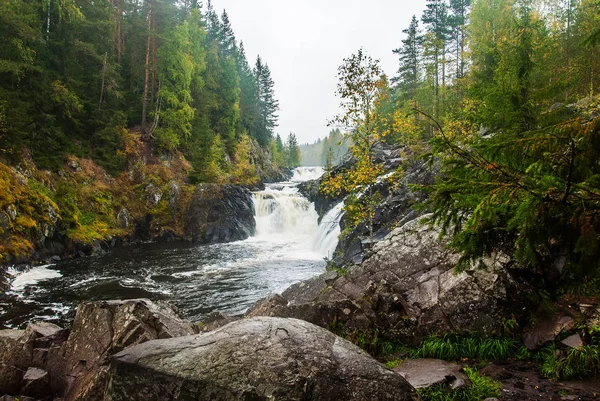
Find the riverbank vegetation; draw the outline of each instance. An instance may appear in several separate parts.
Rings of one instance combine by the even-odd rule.
[[[600,104],[598,99],[600,49],[596,37],[600,22],[600,5],[596,0],[558,1],[504,0],[500,1],[428,0],[422,17],[414,16],[396,50],[399,60],[398,74],[389,79],[380,71],[379,64],[361,50],[345,60],[339,70],[338,92],[343,113],[334,119],[333,125],[344,128],[352,142],[351,151],[356,162],[345,172],[332,175],[323,180],[324,193],[335,195],[345,190],[359,195],[345,207],[354,224],[373,218],[376,192],[370,192],[379,176],[373,154],[374,144],[380,141],[405,145],[406,153],[441,164],[441,173],[433,186],[422,187],[431,194],[426,208],[434,212],[430,223],[442,225],[444,235],[450,235],[450,246],[462,255],[458,270],[484,265],[484,258],[497,253],[505,253],[536,277],[536,286],[554,297],[588,282],[594,282],[600,271],[600,187],[599,176]],[[403,172],[399,171],[389,179],[398,179]]]

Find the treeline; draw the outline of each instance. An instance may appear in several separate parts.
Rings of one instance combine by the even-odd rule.
[[[397,75],[389,80],[382,72],[377,62],[361,51],[345,59],[339,70],[338,93],[343,111],[333,122],[343,126],[352,138],[352,152],[357,162],[348,173],[328,177],[323,188],[327,194],[353,191],[363,196],[346,198],[346,212],[355,224],[372,219],[378,204],[377,193],[370,190],[383,171],[373,160],[372,147],[379,140],[407,145],[407,155],[428,158],[442,169],[437,184],[422,189],[431,192],[429,208],[434,213],[431,221],[439,224],[452,239],[451,246],[463,255],[460,268],[485,264],[486,257],[500,251],[534,272],[535,284],[553,291],[566,284],[579,293],[600,290],[600,99],[597,94],[600,83],[600,2],[596,0],[428,0],[421,18],[414,16],[398,49],[399,67]]]
[[[62,0],[26,1],[0,1],[0,35],[4,41],[0,49],[0,152],[8,159],[19,159],[22,149],[28,149],[39,167],[57,171],[68,153],[91,158],[114,174],[123,167],[128,144],[127,132],[136,134],[154,150],[164,154],[181,151],[192,164],[191,179],[198,181],[222,181],[239,170],[247,170],[253,146],[281,148],[274,135],[279,104],[274,94],[274,83],[267,63],[259,57],[252,66],[248,63],[242,42],[237,42],[226,11],[219,17],[209,1],[204,11],[198,1],[152,0]]]
[[[350,145],[350,139],[344,136],[340,129],[336,128],[336,129],[331,130],[327,137],[323,139],[320,138],[312,144],[304,144],[300,146],[302,157],[301,165],[305,166],[322,166],[329,167],[337,165],[341,163],[348,152]]]

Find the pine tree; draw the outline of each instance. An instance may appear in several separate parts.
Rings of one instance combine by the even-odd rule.
[[[221,18],[220,29],[218,41],[219,41],[222,54],[226,56],[235,56],[236,50],[237,50],[236,41],[227,12],[224,9]]]
[[[403,46],[392,51],[399,56],[399,63],[398,76],[395,80],[407,93],[409,98],[413,98],[418,87],[420,79],[420,63],[422,39],[418,26],[419,22],[414,14],[408,28],[402,31],[407,36],[402,42]]]
[[[300,149],[298,144],[297,139],[294,133],[290,133],[288,136],[285,147],[286,148],[287,162],[287,167],[292,168],[298,167],[300,165],[301,155]]]
[[[267,64],[263,64],[262,59],[258,55],[256,62],[254,73],[257,90],[259,109],[259,118],[257,122],[256,134],[258,142],[263,146],[269,142],[273,135],[273,130],[277,125],[278,114],[276,114],[279,109],[279,103],[274,96],[274,83],[271,77],[270,69]]]
[[[465,57],[467,33],[466,32],[467,28],[468,14],[471,3],[471,0],[450,0],[450,12],[449,20],[450,38],[453,42],[455,57],[455,61],[456,65],[455,70],[455,77],[459,79],[463,78],[465,75],[466,62]]]
[[[446,49],[447,43],[450,33],[448,23],[448,6],[444,0],[427,0],[426,8],[421,19],[425,25],[427,34],[425,37],[426,44],[429,50],[430,63],[432,67],[434,97],[435,101],[434,106],[434,114],[437,118],[440,113],[440,88],[445,88],[446,74]]]

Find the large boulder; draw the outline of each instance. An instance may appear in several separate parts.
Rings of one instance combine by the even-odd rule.
[[[186,236],[197,242],[204,243],[217,243],[228,242],[246,239],[255,233],[256,225],[254,217],[254,206],[251,192],[247,189],[239,186],[211,184],[202,184],[197,187],[189,207],[185,214],[185,228]]]
[[[105,400],[114,401],[210,400],[214,401],[257,400],[317,400],[321,401],[336,400],[419,400],[417,393],[402,377],[383,366],[357,347],[324,329],[300,320],[261,317],[233,322],[211,333],[165,340],[151,341],[128,349],[116,355],[112,360]]]
[[[19,394],[22,388],[30,382],[30,378],[26,377],[29,368],[46,369],[51,355],[56,355],[60,353],[60,348],[67,338],[68,332],[53,324],[44,322],[30,323],[25,330],[0,330],[0,394]]]
[[[412,344],[419,343],[423,338],[435,333],[455,332],[460,333],[475,332],[492,335],[502,329],[502,317],[523,314],[521,299],[527,292],[525,287],[514,280],[506,268],[507,260],[501,257],[490,259],[487,270],[470,270],[459,273],[453,271],[460,257],[447,248],[447,242],[439,239],[439,230],[430,228],[416,219],[394,230],[374,247],[369,257],[359,265],[350,266],[346,274],[328,272],[321,276],[292,286],[278,298],[274,297],[261,301],[248,312],[247,316],[274,316],[299,318],[340,332],[351,333],[357,330],[367,331],[378,330],[385,339]]]

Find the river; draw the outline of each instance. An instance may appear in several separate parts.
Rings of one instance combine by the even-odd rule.
[[[273,293],[281,292],[292,284],[322,273],[325,268],[324,258],[330,256],[336,247],[341,215],[341,204],[332,209],[322,220],[320,226],[313,204],[298,193],[297,182],[318,178],[323,169],[302,167],[295,170],[292,181],[267,185],[265,190],[253,194],[257,227],[256,235],[246,240],[225,244],[195,245],[183,242],[142,244],[118,248],[106,255],[84,258],[17,271],[12,269],[11,290],[0,298],[0,326],[21,327],[30,320],[43,320],[64,324],[71,320],[77,303],[90,300],[146,298],[154,300],[166,300],[176,305],[187,320],[197,321],[214,311],[240,316],[256,301]]]

